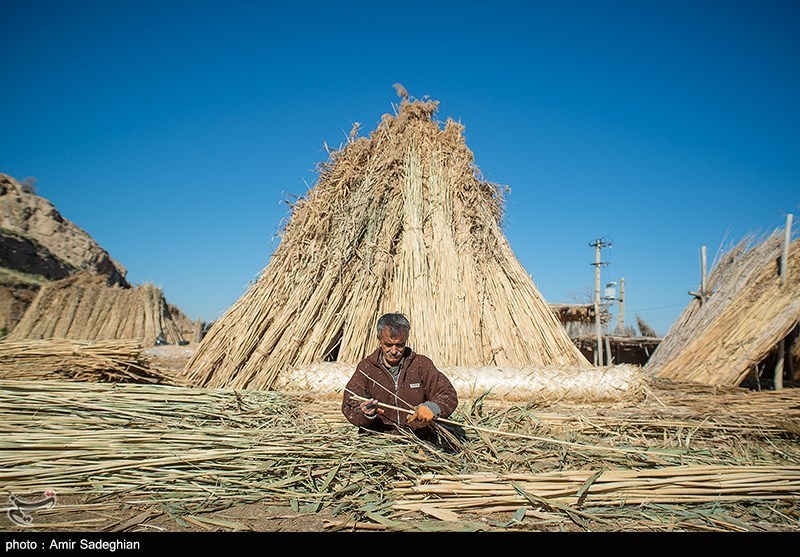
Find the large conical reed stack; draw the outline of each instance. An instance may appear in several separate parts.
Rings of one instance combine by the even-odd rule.
[[[450,120],[443,125],[433,119],[439,103],[403,99],[395,116],[387,114],[369,138],[354,136],[321,167],[317,185],[294,205],[281,242],[257,281],[213,326],[184,370],[187,379],[198,386],[270,389],[280,371],[323,360],[356,363],[377,347],[374,327],[379,316],[387,311],[407,314],[412,326],[409,345],[441,366],[548,366],[552,365],[589,366],[510,249],[502,231],[503,188],[480,179],[460,124]]]

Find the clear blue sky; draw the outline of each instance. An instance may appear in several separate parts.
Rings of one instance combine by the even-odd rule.
[[[20,179],[36,177],[38,193],[51,200],[64,216],[88,232],[125,267],[133,284],[154,283],[192,318],[214,321],[239,298],[267,263],[277,244],[274,235],[286,213],[285,194],[303,194],[315,180],[314,166],[327,158],[322,142],[339,147],[356,120],[368,134],[398,100],[392,84],[402,83],[413,97],[440,100],[440,120],[451,117],[465,124],[467,141],[485,178],[510,187],[504,231],[513,249],[548,302],[587,301],[594,284],[592,240],[603,237],[614,243],[604,254],[603,283],[625,278],[628,323],[638,313],[660,334],[665,334],[699,285],[699,248],[707,244],[710,258],[749,232],[771,232],[800,209],[800,1],[662,1],[400,2],[324,2],[3,0],[0,5],[3,34],[0,50],[0,171]]]

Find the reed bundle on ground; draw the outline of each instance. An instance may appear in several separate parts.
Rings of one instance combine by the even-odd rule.
[[[353,138],[322,165],[316,186],[294,204],[279,245],[254,285],[214,324],[185,368],[187,379],[197,386],[269,389],[282,371],[322,361],[356,363],[376,348],[375,325],[379,316],[387,312],[404,312],[412,322],[409,344],[441,366],[589,366],[514,255],[501,229],[504,188],[481,179],[463,135],[463,126],[449,119],[443,127],[433,118],[438,102],[403,100],[396,116],[386,115],[370,137]]]
[[[497,501],[484,492],[485,509],[450,510],[443,494],[425,493],[427,484],[479,476],[492,485],[501,478],[513,478],[520,486],[529,481],[560,483],[568,502],[583,489],[585,506],[571,505],[551,490],[524,489],[531,499],[515,497],[506,484],[494,486],[513,498],[514,511],[524,508],[515,523],[537,528],[542,512],[557,522],[580,514],[588,528],[639,515],[643,507],[622,496],[641,497],[649,489],[664,506],[671,496],[673,508],[648,508],[653,518],[646,528],[666,529],[673,517],[696,513],[683,527],[690,530],[716,526],[722,514],[742,516],[755,507],[767,517],[751,521],[751,528],[797,528],[790,515],[798,497],[796,470],[800,455],[796,437],[787,431],[706,428],[704,416],[670,425],[662,415],[663,435],[651,435],[645,425],[605,422],[598,428],[558,433],[548,429],[531,406],[510,406],[506,411],[483,414],[477,402],[460,408],[455,417],[465,425],[492,429],[496,434],[472,429],[455,452],[434,447],[409,436],[361,435],[348,423],[320,418],[307,412],[313,407],[302,399],[271,391],[199,389],[159,385],[20,381],[0,381],[0,484],[10,494],[26,494],[52,488],[63,501],[73,498],[108,517],[102,525],[119,523],[109,504],[125,505],[181,519],[239,504],[259,502],[337,518],[339,528],[354,521],[391,530],[503,529],[503,523],[470,521],[468,514],[484,512]],[[76,527],[63,517],[82,506],[53,508],[48,516],[68,529]],[[718,485],[702,478],[702,473],[719,480]],[[396,504],[416,504],[413,510]]]
[[[572,506],[636,505],[644,503],[702,503],[727,500],[738,501],[749,499],[767,500],[774,499],[800,499],[800,466],[771,467],[733,466],[679,466],[640,470],[569,470],[530,475],[526,474],[497,475],[493,474],[464,474],[452,476],[424,475],[415,482],[397,482],[394,509],[424,511],[432,507],[445,511],[468,511],[484,513],[516,511],[522,505],[532,504],[546,508],[560,503]]]
[[[646,371],[658,377],[722,386],[734,386],[740,384],[756,364],[760,363],[797,324],[800,319],[800,240],[795,240],[789,247],[785,277],[780,277],[778,264],[783,250],[783,232],[778,230],[760,242],[744,241],[725,254],[713,270],[708,279],[709,296],[704,300],[697,298],[688,305],[659,345],[645,367]]]
[[[43,286],[19,323],[6,338],[16,341],[55,338],[79,340],[100,340],[137,339],[145,346],[154,346],[160,337],[169,344],[178,344],[184,340],[181,330],[191,330],[193,325],[179,310],[168,305],[161,290],[149,284],[128,288],[108,284],[105,278],[87,273],[80,273],[65,279]]]
[[[705,415],[713,417],[734,415],[750,419],[755,423],[762,423],[766,420],[775,419],[785,419],[796,420],[800,419],[800,391],[795,389],[760,391],[742,388],[709,386],[701,384],[655,378],[649,383],[653,389],[657,390],[658,404],[667,406],[674,412],[689,415]]]
[[[0,342],[0,378],[5,379],[40,380],[57,379],[71,379],[79,381],[127,382],[159,383],[174,384],[174,379],[151,367],[149,358],[144,354],[140,341],[136,340],[92,341],[77,341],[66,339],[49,339],[45,340],[19,341],[7,340]]]
[[[536,367],[528,366],[520,368],[502,367],[446,367],[440,369],[452,382],[460,398],[473,398],[484,395],[490,398],[508,401],[538,402],[564,400],[584,402],[598,402],[635,400],[644,394],[645,377],[637,366],[619,365],[600,368],[570,367]],[[273,387],[279,391],[300,393],[319,398],[342,397],[344,387],[354,372],[355,366],[334,362],[322,362],[282,372]]]

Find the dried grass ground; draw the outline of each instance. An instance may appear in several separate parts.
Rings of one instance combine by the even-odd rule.
[[[654,387],[643,400],[636,403],[592,404],[556,403],[527,408],[488,400],[463,402],[480,405],[484,417],[496,416],[499,422],[487,424],[525,434],[545,436],[564,443],[510,450],[495,439],[483,438],[488,450],[478,458],[502,462],[505,468],[542,471],[616,465],[647,468],[639,455],[621,455],[606,451],[631,445],[632,438],[640,439],[642,447],[653,446],[666,452],[651,452],[645,459],[662,458],[665,465],[713,465],[718,461],[732,465],[774,463],[777,469],[800,465],[800,401],[794,388],[782,393],[750,393],[740,389],[719,389],[662,382]],[[800,532],[800,490],[795,489],[786,496],[760,499],[743,497],[688,504],[603,505],[592,508],[536,500],[501,512],[491,512],[494,494],[485,494],[486,509],[459,512],[459,523],[467,530],[575,532]],[[378,522],[334,514],[328,505],[306,513],[279,498],[230,505],[195,513],[170,514],[169,506],[131,502],[143,499],[120,495],[109,497],[68,495],[59,496],[57,508],[36,518],[42,522],[38,528],[21,529],[4,520],[4,531],[162,532],[307,532],[396,530],[401,522]],[[336,401],[303,400],[301,408],[310,421],[336,425],[345,423]],[[174,346],[152,349],[153,365],[165,371],[178,371],[193,347]],[[445,531],[459,531],[459,524],[436,520],[422,513],[408,513],[419,524]],[[570,450],[571,441],[596,447],[592,450]],[[511,422],[525,412],[518,424]]]

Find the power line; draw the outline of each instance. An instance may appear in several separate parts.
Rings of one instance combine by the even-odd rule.
[[[631,311],[635,311],[639,312],[643,311],[664,310],[670,309],[681,308],[686,307],[686,304],[675,304],[666,306],[647,307],[643,308],[639,307],[635,308],[631,308]]]

